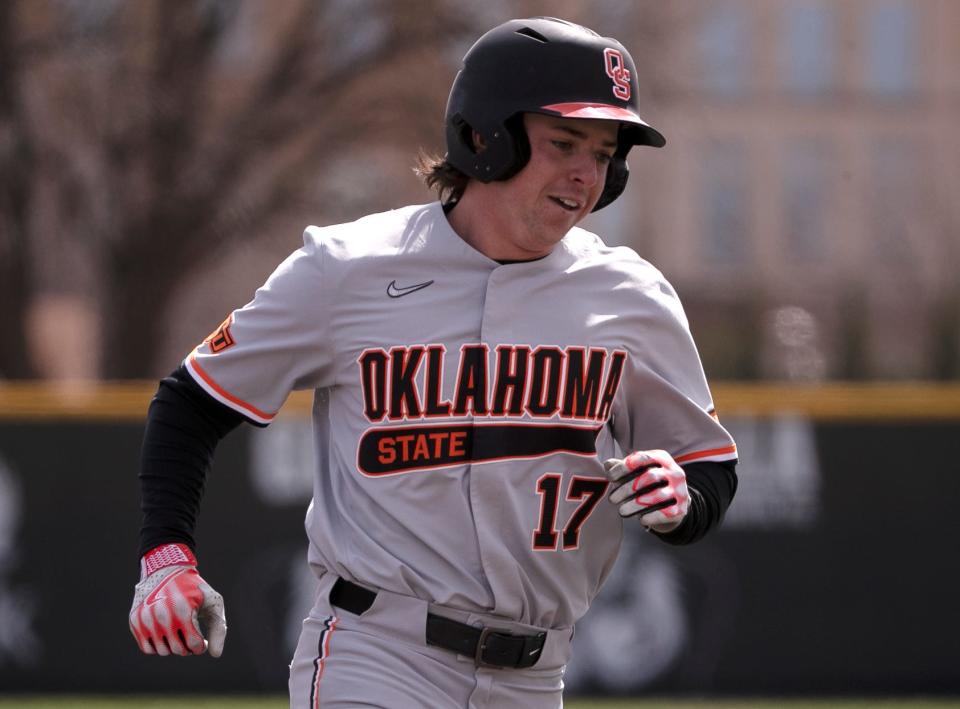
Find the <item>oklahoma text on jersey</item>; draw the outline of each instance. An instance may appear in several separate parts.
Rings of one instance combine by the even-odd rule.
[[[358,358],[366,419],[372,423],[423,421],[440,418],[470,418],[469,422],[373,427],[364,432],[358,447],[358,469],[366,475],[379,476],[468,463],[539,457],[559,452],[594,456],[596,435],[609,417],[627,355],[625,351],[600,348],[511,345],[497,345],[491,374],[489,348],[486,344],[462,345],[453,392],[443,391],[443,371],[446,347],[439,344],[366,349]],[[584,422],[579,424],[561,423],[555,419]],[[490,419],[510,420],[507,424]]]

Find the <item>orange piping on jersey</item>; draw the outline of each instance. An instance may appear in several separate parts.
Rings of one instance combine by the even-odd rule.
[[[704,458],[716,456],[725,456],[736,455],[737,450],[735,445],[725,447],[692,452],[674,458],[675,462],[681,463]]]
[[[219,386],[200,365],[196,357],[197,353],[195,348],[189,358],[191,366],[207,385],[219,395],[233,404],[238,407],[260,419],[267,424],[275,418],[276,413],[265,413],[254,406],[234,396]]]

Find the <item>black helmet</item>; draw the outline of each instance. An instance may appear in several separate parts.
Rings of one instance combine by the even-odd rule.
[[[446,110],[447,161],[462,172],[483,182],[509,179],[527,164],[530,149],[521,115],[528,112],[573,118],[620,120],[619,143],[595,211],[613,202],[624,190],[628,175],[626,156],[633,145],[664,146],[665,138],[637,115],[636,68],[627,50],[615,39],[603,37],[584,27],[552,17],[511,20],[485,33],[464,56],[463,65],[453,83]],[[477,131],[485,143],[484,151],[474,152],[472,131]]]

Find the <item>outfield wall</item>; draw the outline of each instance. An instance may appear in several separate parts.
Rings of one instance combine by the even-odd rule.
[[[590,614],[578,625],[575,656],[566,676],[570,691],[621,693],[717,692],[722,693],[960,693],[960,613],[956,599],[960,576],[960,476],[960,387],[924,385],[836,385],[822,388],[715,385],[719,415],[737,439],[741,453],[740,490],[722,531],[688,548],[667,547],[645,534],[628,535],[620,561]],[[143,418],[153,384],[102,385],[69,389],[0,384],[0,688],[6,690],[126,692],[137,691],[285,691],[287,665],[311,591],[301,522],[311,492],[308,399],[298,394],[268,429],[240,428],[223,441],[210,479],[198,533],[204,575],[225,595],[230,629],[223,658],[147,658],[138,654],[125,623],[137,571],[136,539],[139,517],[136,472]]]

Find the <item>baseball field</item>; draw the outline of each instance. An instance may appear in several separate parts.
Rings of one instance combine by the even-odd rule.
[[[628,699],[597,699],[575,698],[565,702],[566,709],[875,709],[960,709],[960,698],[905,698],[764,698],[684,699],[662,698]],[[99,697],[43,696],[0,696],[0,709],[251,709],[288,709],[287,697],[180,697],[176,696],[158,697],[136,696]]]

